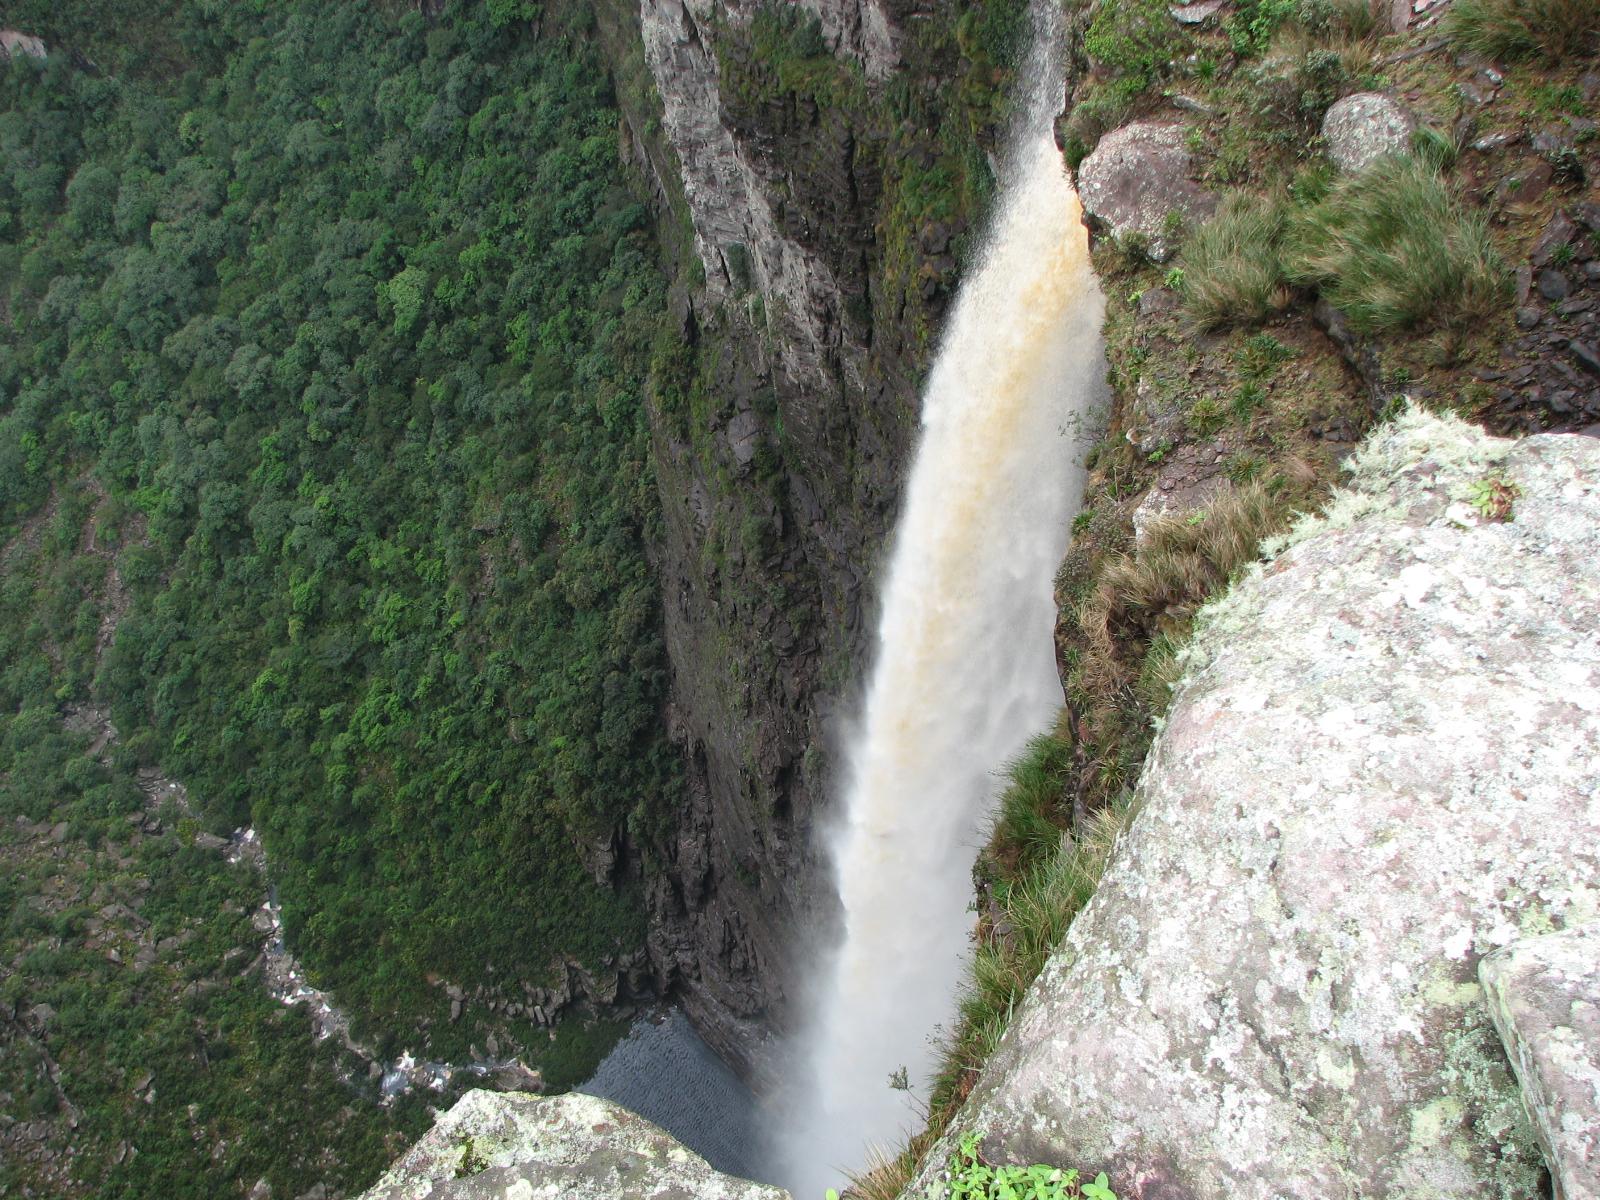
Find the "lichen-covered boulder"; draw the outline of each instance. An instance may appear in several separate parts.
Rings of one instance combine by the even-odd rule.
[[[1342,172],[1355,173],[1366,169],[1383,157],[1408,152],[1416,126],[1414,118],[1399,102],[1384,94],[1368,92],[1345,97],[1331,106],[1325,115],[1322,129],[1329,157]]]
[[[1156,122],[1135,122],[1107,134],[1078,167],[1077,194],[1092,225],[1118,238],[1134,233],[1147,238],[1150,256],[1162,262],[1175,250],[1175,233],[1185,225],[1202,220],[1215,209],[1216,197],[1194,183],[1186,129],[1181,125]]]
[[[1489,1007],[1522,1088],[1524,1100],[1553,1177],[1557,1196],[1569,1200],[1600,1199],[1600,925],[1577,930],[1520,939],[1484,958],[1478,969]]]
[[[1589,921],[1600,904],[1600,440],[1568,435],[1497,441],[1463,424],[1411,413],[1375,433],[1353,459],[1353,485],[1202,617],[1181,684],[1137,789],[1135,814],[1096,893],[1025,999],[950,1136],[978,1129],[990,1156],[1107,1171],[1123,1200],[1536,1196],[1541,1157],[1477,980],[1479,958],[1521,936]]]
[[[658,1127],[608,1101],[576,1093],[547,1097],[476,1090],[466,1093],[360,1200],[731,1200],[788,1200],[785,1191],[720,1174]]]

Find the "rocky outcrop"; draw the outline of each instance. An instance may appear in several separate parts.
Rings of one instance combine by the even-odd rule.
[[[786,1200],[787,1192],[721,1174],[658,1128],[609,1101],[575,1093],[549,1098],[479,1090],[469,1091],[359,1200],[668,1200]]]
[[[1600,1195],[1600,925],[1577,930],[1520,939],[1484,958],[1478,970],[1490,1011],[1519,1080],[1527,1109],[1553,1177],[1557,1200],[1593,1200]]]
[[[1367,92],[1347,96],[1334,103],[1325,113],[1322,129],[1329,157],[1340,170],[1349,173],[1361,172],[1385,156],[1407,153],[1417,124],[1411,114],[1394,99],[1380,93]]]
[[[1204,219],[1215,208],[1215,198],[1193,182],[1191,156],[1186,144],[1186,130],[1182,125],[1138,121],[1106,135],[1080,165],[1077,186],[1090,225],[1118,238],[1136,233],[1148,239],[1148,251],[1155,261],[1164,261],[1175,249],[1175,235],[1184,225]]]
[[[715,304],[754,288],[776,320],[774,343],[779,364],[792,383],[828,387],[830,353],[842,350],[837,327],[843,299],[830,271],[780,230],[758,171],[722,120],[717,61],[710,26],[733,16],[712,0],[642,0],[639,11],[644,54],[660,98],[665,135],[676,154],[692,226],[696,252],[704,268],[706,297]]]
[[[44,42],[40,38],[15,30],[5,29],[0,31],[0,61],[22,56],[43,60],[48,56]]]
[[[1575,435],[1498,441],[1461,424],[1411,412],[1381,430],[1355,455],[1352,486],[1201,617],[1184,676],[1140,780],[1132,823],[1097,892],[1026,997],[948,1138],[980,1130],[992,1158],[1105,1169],[1122,1197],[1533,1196],[1540,1190],[1541,1159],[1477,977],[1481,957],[1524,936],[1592,921],[1600,898],[1600,442]]]

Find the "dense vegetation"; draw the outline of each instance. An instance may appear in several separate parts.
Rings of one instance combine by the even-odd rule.
[[[213,832],[254,822],[272,857],[290,938],[317,977],[367,1020],[445,1005],[424,978],[538,980],[560,954],[592,962],[642,941],[640,904],[590,879],[574,847],[608,840],[622,822],[654,821],[670,805],[675,776],[656,719],[664,690],[657,596],[642,550],[655,503],[639,382],[663,305],[648,220],[621,180],[607,76],[588,40],[586,6],[448,5],[435,18],[374,3],[10,5],[6,19],[51,43],[51,58],[0,69],[0,546],[32,546],[50,529],[39,561],[8,559],[9,613],[0,634],[0,739],[93,694],[109,704],[129,756],[184,780]],[[56,819],[53,797],[9,790],[0,815]]]
[[[68,731],[54,713],[36,708],[7,724],[0,750],[9,766],[0,788],[0,812],[45,812],[72,827],[0,822],[0,1114],[0,1194],[203,1199],[245,1192],[263,1178],[278,1196],[298,1196],[319,1183],[344,1189],[365,1185],[428,1119],[427,1099],[415,1095],[383,1108],[363,1065],[331,1041],[316,1043],[303,1010],[278,1004],[249,967],[261,941],[249,918],[263,897],[257,872],[196,844],[190,822],[174,820],[161,829],[144,809],[131,755],[87,756],[88,734]]]

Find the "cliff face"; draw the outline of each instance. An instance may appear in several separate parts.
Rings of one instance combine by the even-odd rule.
[[[686,794],[667,830],[636,831],[625,849],[643,862],[652,917],[651,957],[660,983],[680,986],[691,1014],[725,1055],[748,1064],[752,1039],[783,1019],[791,938],[817,897],[805,885],[823,870],[810,839],[829,784],[837,719],[871,644],[871,582],[915,428],[917,386],[959,267],[958,254],[989,193],[987,154],[1000,123],[1005,72],[997,65],[1026,17],[1021,3],[980,4],[958,30],[947,13],[868,0],[831,0],[785,9],[695,0],[608,0],[596,9],[626,117],[624,144],[659,212],[674,276],[672,335],[657,350],[651,400],[654,457],[665,517],[657,549],[674,686],[669,723],[687,766]]]

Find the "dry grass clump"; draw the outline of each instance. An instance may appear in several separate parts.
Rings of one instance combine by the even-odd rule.
[[[1290,506],[1264,484],[1253,482],[1223,489],[1204,512],[1195,518],[1164,517],[1150,524],[1142,545],[1103,564],[1097,585],[1080,604],[1076,620],[1087,647],[1080,664],[1082,685],[1092,692],[1107,694],[1132,685],[1144,663],[1124,663],[1122,646],[1135,645],[1148,649],[1163,634],[1171,647],[1186,637],[1194,611],[1222,589],[1239,569],[1256,558],[1261,540],[1287,526]]]
[[[1444,31],[1460,46],[1497,58],[1541,57],[1558,62],[1593,52],[1600,46],[1600,5],[1593,0],[1457,0],[1445,18]]]
[[[1291,292],[1285,282],[1279,247],[1287,223],[1287,201],[1280,197],[1263,198],[1237,191],[1226,199],[1214,217],[1193,232],[1183,250],[1183,298],[1187,314],[1202,330],[1257,323],[1286,308]]]
[[[1345,313],[1354,329],[1369,333],[1427,322],[1458,328],[1489,316],[1507,303],[1511,282],[1482,215],[1467,211],[1451,192],[1440,172],[1426,160],[1409,156],[1382,160],[1363,173],[1338,180],[1324,200],[1292,219],[1282,252],[1286,271],[1291,282],[1316,286],[1327,300]]]

